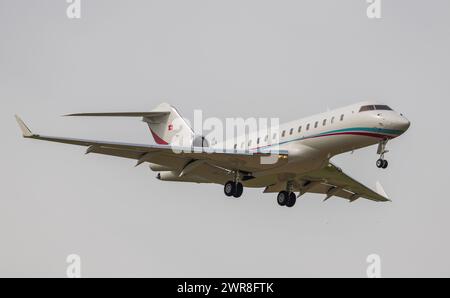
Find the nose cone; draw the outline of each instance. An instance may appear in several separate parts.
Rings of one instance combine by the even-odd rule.
[[[400,130],[404,132],[407,131],[410,126],[410,121],[405,117],[404,116],[400,116],[395,122],[395,125],[396,129]]]

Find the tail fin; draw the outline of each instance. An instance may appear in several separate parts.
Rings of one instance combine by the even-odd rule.
[[[175,108],[166,103],[162,103],[150,112],[124,112],[102,113],[84,113],[70,114],[65,116],[102,117],[143,117],[143,121],[147,123],[155,141],[158,144],[166,145],[170,144],[175,145],[184,145],[191,146],[194,135],[193,131],[191,128],[181,116]],[[24,133],[28,133],[25,126],[21,125],[22,130]]]
[[[147,123],[155,141],[157,144],[161,144],[168,145],[166,144],[186,145],[191,144],[194,136],[194,133],[192,129],[174,107],[166,103],[162,103],[153,110],[154,115],[144,116],[143,120]]]

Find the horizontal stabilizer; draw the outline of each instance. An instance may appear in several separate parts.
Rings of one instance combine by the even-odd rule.
[[[19,116],[15,115],[15,117],[20,129],[21,129],[23,137],[32,137],[33,135],[33,134],[29,128],[26,125],[23,121]]]
[[[169,115],[169,112],[115,112],[111,113],[83,113],[69,114],[64,116],[71,117],[75,116],[92,117],[140,117],[151,118],[164,116]]]

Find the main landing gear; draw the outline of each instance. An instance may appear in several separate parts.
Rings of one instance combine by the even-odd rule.
[[[285,206],[290,208],[294,206],[296,203],[297,198],[295,194],[292,190],[293,190],[293,187],[292,182],[288,182],[287,189],[286,191],[282,191],[278,193],[277,199],[277,203],[281,206]]]
[[[282,191],[278,193],[277,199],[277,203],[281,206],[285,206],[290,208],[294,206],[296,202],[296,197],[295,193],[286,191]]]
[[[234,180],[226,182],[224,186],[224,192],[226,196],[231,197],[240,198],[243,193],[243,187],[242,183],[239,182],[240,174],[237,170],[234,174],[235,174]]]
[[[390,151],[386,150],[386,145],[388,141],[387,139],[384,140],[379,143],[379,144],[377,152],[380,156],[380,157],[376,162],[376,166],[379,168],[386,169],[388,166],[388,161],[384,159],[384,154]]]
[[[229,197],[234,196],[232,197],[239,198],[243,193],[243,186],[241,182],[228,181],[224,186],[224,191],[225,195]]]

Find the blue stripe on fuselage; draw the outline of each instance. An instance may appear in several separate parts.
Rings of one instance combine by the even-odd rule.
[[[255,150],[263,148],[268,148],[281,145],[292,142],[307,139],[330,134],[345,132],[353,132],[351,131],[360,132],[381,133],[383,133],[391,135],[399,135],[404,131],[398,130],[386,129],[380,128],[358,127],[354,127],[352,128],[348,128],[328,131],[320,133],[302,137],[294,139],[281,142],[277,144],[268,145],[256,148],[250,150]]]

